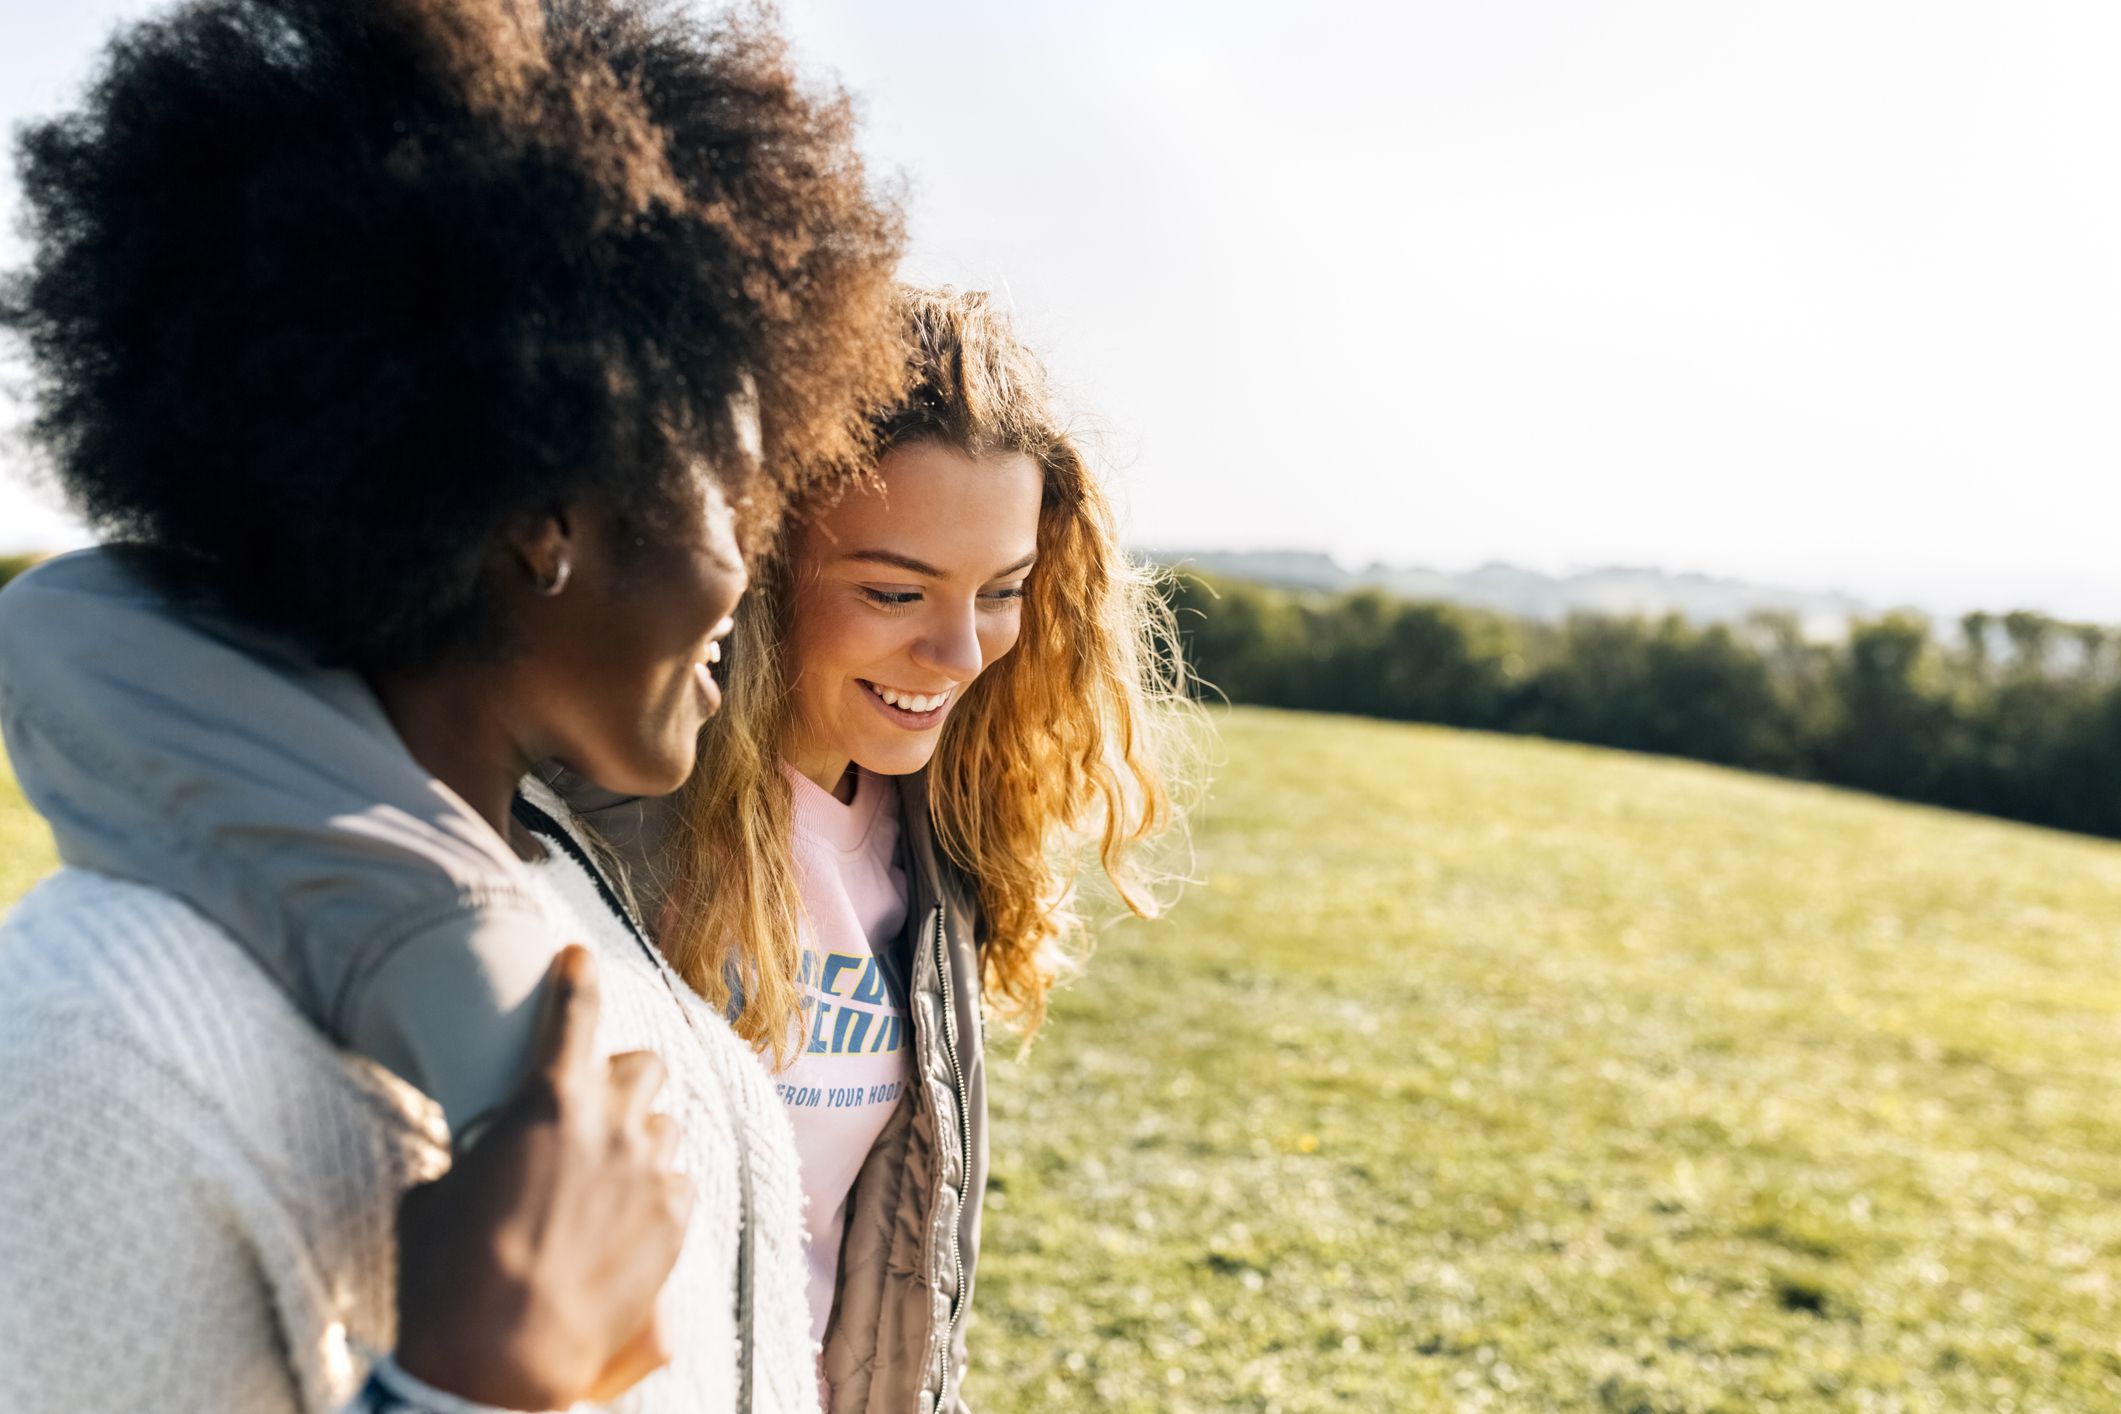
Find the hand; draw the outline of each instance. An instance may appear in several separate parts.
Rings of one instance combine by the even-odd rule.
[[[614,1397],[669,1360],[654,1314],[656,1298],[677,1258],[693,1198],[690,1181],[670,1169],[678,1132],[668,1116],[649,1113],[665,1071],[652,1052],[627,1053],[599,1064],[593,1049],[600,994],[589,952],[576,945],[563,950],[548,973],[528,1073],[477,1143],[442,1178],[407,1192],[399,1212],[398,1364],[416,1379],[470,1401],[513,1409],[545,1410]]]

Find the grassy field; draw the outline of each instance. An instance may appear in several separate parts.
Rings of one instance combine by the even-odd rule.
[[[35,880],[57,865],[49,835],[42,822],[29,810],[7,765],[4,752],[0,752],[0,910],[10,906]]]
[[[1225,718],[1216,792],[1199,819],[1197,885],[1169,922],[1114,930],[1028,1060],[997,1063],[994,1173],[973,1342],[982,1410],[2070,1410],[2121,1409],[2121,847],[1662,760],[1421,728],[1243,711]],[[46,867],[42,842],[0,779],[0,900]]]
[[[2121,847],[1684,764],[1528,741],[1340,719],[1239,711],[1226,719],[1215,798],[1200,818],[1198,887],[1168,922],[1114,932],[1027,1062],[997,1067],[996,1175],[975,1332],[983,1409],[2121,1410],[2121,1046]]]

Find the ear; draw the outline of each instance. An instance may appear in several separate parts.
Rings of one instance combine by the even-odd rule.
[[[540,595],[551,597],[564,592],[573,572],[577,549],[574,536],[575,517],[569,507],[555,507],[523,518],[510,530],[507,539],[512,558],[533,590]]]

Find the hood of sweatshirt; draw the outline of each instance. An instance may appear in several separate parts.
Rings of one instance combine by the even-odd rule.
[[[26,797],[50,824],[64,863],[150,885],[180,897],[235,938],[307,1017],[339,1043],[369,1054],[439,1100],[459,1130],[512,1086],[530,1032],[536,985],[560,942],[507,843],[409,755],[366,683],[354,672],[322,668],[294,648],[172,600],[153,585],[127,550],[103,547],[44,562],[0,590],[0,737]]]

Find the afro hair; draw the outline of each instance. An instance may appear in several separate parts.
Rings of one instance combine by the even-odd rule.
[[[847,96],[802,82],[768,12],[737,12],[711,22],[632,0],[195,0],[115,36],[78,110],[26,127],[18,138],[30,263],[8,282],[0,316],[30,353],[33,445],[75,505],[108,537],[143,543],[173,588],[201,592],[227,614],[291,637],[326,662],[399,668],[497,641],[486,567],[512,519],[587,498],[606,501],[638,537],[655,535],[705,470],[719,476],[755,536],[789,499],[859,460],[867,412],[899,391],[904,360],[891,329],[891,280],[903,240],[899,210],[864,174]],[[766,469],[736,454],[736,402],[756,394]]]

